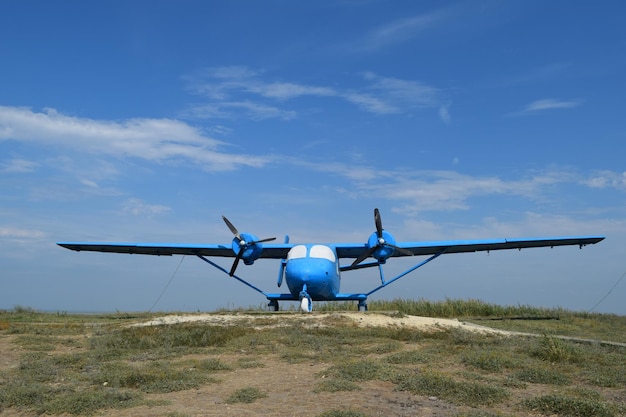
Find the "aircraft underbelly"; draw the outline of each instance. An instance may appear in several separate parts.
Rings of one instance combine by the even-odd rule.
[[[336,264],[326,259],[304,258],[289,261],[286,266],[285,273],[286,282],[290,291],[294,296],[298,296],[303,289],[306,284],[306,290],[310,296],[314,301],[332,300],[339,291],[339,277]]]

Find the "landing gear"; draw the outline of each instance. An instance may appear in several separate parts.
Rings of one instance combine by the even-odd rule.
[[[270,301],[268,304],[269,310],[272,311],[279,311],[279,305],[278,300],[270,300]]]
[[[358,304],[358,311],[363,312],[367,311],[368,309],[368,308],[367,304],[365,300],[360,300]]]
[[[312,300],[310,296],[307,292],[307,287],[305,283],[302,290],[299,295],[300,301],[300,308],[302,312],[308,313],[312,312]]]

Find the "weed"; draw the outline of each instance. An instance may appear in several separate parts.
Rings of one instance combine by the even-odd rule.
[[[130,388],[139,390],[148,393],[163,393],[179,391],[198,387],[204,384],[217,381],[205,373],[197,370],[187,369],[179,369],[165,362],[152,362],[146,365],[129,365],[119,362],[104,365],[99,375],[95,378],[94,383],[98,385],[104,385],[119,388]]]
[[[232,367],[222,362],[219,359],[211,358],[208,359],[191,361],[190,363],[185,363],[186,368],[188,364],[188,366],[190,371],[194,371],[196,370],[204,372],[210,372],[225,371],[232,370]]]
[[[514,362],[507,357],[503,351],[495,350],[473,349],[473,350],[463,355],[462,359],[463,363],[482,370],[490,372],[499,372],[505,368],[510,368],[515,366]]]
[[[514,376],[519,380],[524,382],[554,385],[567,385],[571,384],[571,379],[558,370],[539,368],[529,368],[523,369],[515,373]]]
[[[409,391],[418,394],[439,397],[450,401],[456,404],[473,406],[484,405],[489,405],[499,403],[508,398],[509,394],[505,389],[497,386],[483,384],[474,382],[470,383],[466,382],[458,381],[447,375],[431,371],[404,375],[397,380],[397,389],[401,391]]]
[[[260,368],[265,367],[265,364],[259,360],[254,358],[242,357],[244,358],[239,358],[237,361],[239,367],[243,369],[252,368]]]
[[[539,341],[539,345],[532,353],[532,355],[552,363],[575,362],[580,359],[579,353],[574,346],[570,343],[553,336],[544,335]]]
[[[390,380],[395,373],[394,369],[378,361],[367,359],[363,360],[346,362],[330,367],[326,372],[330,375],[350,381],[365,381],[378,379],[379,380]]]
[[[603,402],[596,399],[590,399],[570,397],[562,395],[546,395],[527,400],[522,403],[525,408],[529,410],[544,413],[574,417],[613,417],[617,415],[617,411],[615,406]]]
[[[252,403],[258,399],[267,397],[267,394],[262,391],[256,387],[246,387],[237,390],[226,399],[226,403],[230,404],[237,403]]]
[[[91,347],[100,359],[107,360],[126,358],[138,352],[149,352],[153,355],[153,359],[164,358],[181,355],[183,351],[188,353],[189,349],[202,348],[213,346],[222,346],[230,340],[242,336],[254,330],[245,327],[188,325],[167,325],[165,326],[152,326],[125,328],[120,330],[116,330],[91,339]]]
[[[76,390],[64,387],[53,387],[48,384],[33,383],[25,384],[13,382],[3,386],[3,391],[0,395],[0,411],[4,407],[26,407],[33,410],[38,414],[56,414],[67,413],[77,415],[93,415],[97,410],[107,408],[126,408],[138,405],[141,398],[136,394],[130,392],[113,389],[98,389]]]

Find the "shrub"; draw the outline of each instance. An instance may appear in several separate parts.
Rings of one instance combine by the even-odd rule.
[[[267,397],[267,394],[263,392],[258,388],[254,387],[246,387],[240,389],[236,391],[227,398],[226,403],[232,404],[235,403],[252,403],[258,399]]]
[[[613,417],[617,415],[617,410],[613,407],[595,399],[586,399],[576,398],[560,395],[546,395],[539,397],[530,399],[523,402],[524,407],[532,411],[538,411],[542,413],[562,415],[572,417]]]

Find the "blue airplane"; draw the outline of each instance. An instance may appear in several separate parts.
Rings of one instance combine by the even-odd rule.
[[[277,238],[260,239],[253,234],[241,233],[225,216],[221,216],[234,237],[230,244],[189,244],[143,243],[81,242],[57,242],[60,246],[76,251],[91,251],[165,256],[178,255],[193,255],[266,297],[269,301],[268,308],[279,311],[279,301],[299,301],[301,310],[305,312],[312,312],[312,301],[358,301],[359,312],[367,310],[367,298],[371,295],[440,256],[444,254],[511,249],[573,245],[583,246],[603,241],[604,236],[581,236],[521,239],[502,239],[419,242],[397,242],[392,235],[383,228],[379,209],[374,209],[375,230],[366,243],[290,244],[288,235],[282,244],[264,244]],[[240,260],[250,266],[259,258],[280,260],[277,284],[279,288],[285,280],[289,293],[271,293],[263,291],[235,274]],[[340,293],[341,273],[376,266],[379,270],[381,284],[367,292],[359,293]],[[385,278],[383,267],[389,258],[403,256],[428,256],[404,272],[390,279]],[[230,270],[223,268],[208,257],[235,257]],[[355,259],[351,264],[341,265],[339,259]]]

